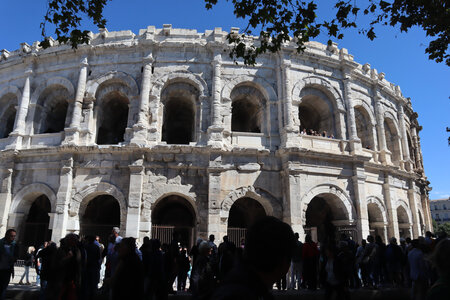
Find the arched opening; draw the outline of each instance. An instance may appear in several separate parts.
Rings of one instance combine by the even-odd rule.
[[[299,106],[300,131],[306,130],[307,134],[321,134],[325,133],[326,136],[337,136],[335,124],[334,111],[331,99],[323,92],[314,88],[305,88],[300,92],[301,102]]]
[[[375,236],[379,235],[386,243],[386,233],[383,215],[381,210],[380,209],[377,204],[373,203],[368,203],[367,208],[368,208],[369,226],[370,235]]]
[[[34,134],[54,133],[63,131],[66,126],[66,119],[68,108],[68,103],[69,93],[66,88],[59,86],[52,86],[46,88],[39,97],[36,104],[34,116]]]
[[[249,85],[251,83],[244,83],[235,87],[232,91],[230,95],[232,101],[231,114],[231,131],[238,132],[261,133],[262,131],[263,114],[265,97],[260,90],[253,86]]]
[[[99,235],[104,244],[106,244],[113,227],[120,227],[120,206],[117,200],[112,195],[100,195],[90,200],[82,217],[80,227],[80,235],[83,236],[93,235],[94,236]]]
[[[65,101],[59,101],[52,106],[48,108],[47,116],[46,120],[45,129],[42,133],[53,133],[60,132],[64,130],[67,111],[68,109],[68,103]]]
[[[353,227],[348,224],[348,213],[343,201],[333,194],[320,194],[314,197],[308,204],[306,212],[306,218],[305,233],[310,234],[314,241],[322,243],[333,243],[337,240],[337,236],[341,233],[345,233],[349,236],[356,238],[356,233]]]
[[[168,144],[188,144],[194,140],[195,126],[195,112],[193,103],[190,99],[182,97],[172,97],[174,98],[169,98],[164,107],[164,117],[162,131],[162,141],[164,141]]]
[[[400,159],[400,146],[399,142],[398,133],[394,124],[392,120],[388,118],[385,118],[384,123],[385,132],[386,144],[387,148],[391,153],[391,159],[393,163],[399,164],[398,163]]]
[[[104,99],[101,103],[101,109],[99,112],[99,123],[97,139],[97,144],[101,145],[104,144],[117,144],[124,141],[125,128],[127,128],[128,116],[129,102],[128,98],[119,92],[111,92],[102,99]]]
[[[235,201],[231,207],[229,212],[227,233],[229,240],[233,242],[237,245],[240,245],[242,239],[245,239],[246,232],[248,227],[252,225],[254,222],[263,217],[267,215],[264,208],[259,202],[252,198],[247,197],[243,197]]]
[[[375,150],[374,147],[373,136],[372,125],[370,121],[370,118],[366,110],[360,106],[356,106],[354,109],[355,113],[355,119],[356,123],[357,135],[361,142],[363,148]]]
[[[36,249],[42,245],[45,241],[49,241],[51,237],[51,232],[52,232],[49,228],[49,222],[50,218],[49,214],[51,210],[51,205],[49,200],[47,196],[41,195],[34,200],[30,208],[25,220],[23,234],[20,240],[22,248],[20,251],[23,255],[29,246],[34,246]]]
[[[195,211],[188,201],[182,197],[177,195],[170,195],[160,200],[152,211],[152,238],[156,238],[160,240],[163,245],[165,243],[170,244],[175,239],[183,245],[188,247],[192,247],[194,243],[195,233],[194,231],[195,227]]]
[[[0,118],[0,138],[7,138],[14,128],[15,119],[16,115],[16,110],[14,106],[15,105],[9,105],[11,106],[7,107],[3,113]]]
[[[409,219],[407,212],[403,206],[398,206],[397,209],[397,217],[399,230],[399,234],[400,238],[405,238],[409,237],[412,238],[411,233],[411,227]]]

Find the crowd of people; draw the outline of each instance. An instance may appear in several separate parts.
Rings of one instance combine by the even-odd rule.
[[[335,138],[333,134],[332,133],[328,134],[327,131],[322,131],[320,134],[320,131],[316,131],[312,129],[306,130],[308,129],[303,128],[300,132],[301,135],[321,136],[322,137],[334,139]]]
[[[350,289],[366,288],[375,289],[387,287],[402,287],[411,288],[411,299],[444,299],[450,295],[450,241],[444,233],[435,238],[430,231],[418,239],[400,239],[400,245],[394,237],[386,245],[379,236],[369,236],[359,245],[343,233],[337,241],[331,239],[318,245],[308,234],[301,243],[298,232],[294,234],[290,226],[273,217],[264,217],[249,228],[244,242],[237,246],[225,236],[220,244],[216,246],[214,235],[210,235],[208,240],[199,239],[190,250],[180,243],[176,234],[170,244],[163,244],[157,239],[144,238],[142,246],[138,247],[135,239],[131,237],[121,238],[119,228],[114,227],[105,245],[95,236],[80,237],[72,233],[61,239],[59,247],[53,242],[48,242],[38,249],[28,248],[25,266],[29,268],[34,261],[39,277],[41,290],[40,299],[60,300],[125,299],[165,299],[176,291],[189,291],[194,299],[247,299],[274,299],[270,291],[275,285],[280,290],[292,289],[325,290],[325,299],[350,299]],[[17,257],[16,232],[11,228],[0,242],[0,299],[4,299],[4,294],[14,270],[14,263]],[[26,277],[28,283],[28,269],[26,268],[20,282]]]

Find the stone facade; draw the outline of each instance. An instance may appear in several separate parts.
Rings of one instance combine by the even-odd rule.
[[[109,32],[105,29],[92,36],[91,43],[75,49],[55,43],[48,49],[22,43],[20,49],[12,52],[2,50],[0,58],[0,193],[1,235],[10,227],[16,228],[20,239],[25,243],[39,235],[57,241],[68,232],[87,233],[92,226],[120,225],[122,235],[138,237],[166,234],[175,227],[189,229],[189,239],[214,233],[218,239],[226,234],[234,213],[237,227],[259,209],[265,214],[275,216],[290,224],[302,237],[307,231],[320,236],[321,224],[313,223],[323,217],[320,212],[330,212],[325,219],[339,230],[346,230],[359,240],[374,232],[384,237],[418,236],[431,228],[427,181],[423,169],[417,115],[412,109],[410,99],[403,97],[399,87],[385,80],[384,73],[356,63],[346,49],[310,42],[304,53],[297,54],[294,43],[285,45],[279,53],[262,55],[255,66],[238,65],[228,57],[227,33],[218,28],[200,33],[195,30],[176,29],[166,24],[162,30],[149,26],[136,35],[130,31]],[[301,134],[301,129],[326,131],[325,137]]]
[[[439,224],[450,222],[450,197],[447,198],[431,200],[430,202],[431,216],[436,223]]]

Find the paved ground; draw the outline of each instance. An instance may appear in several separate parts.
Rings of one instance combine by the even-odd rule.
[[[372,290],[365,289],[353,290],[351,292],[351,300],[357,300],[410,300],[410,289],[400,289],[384,288],[386,289]],[[8,288],[6,296],[6,300],[38,300],[39,292],[39,287],[34,285],[17,285],[23,273],[24,269],[23,267],[15,267],[15,276]],[[276,299],[283,300],[296,300],[300,299],[305,300],[324,300],[324,292],[319,290],[315,292],[304,290],[299,291],[295,290],[282,291],[274,290],[273,292]],[[169,295],[170,300],[186,300],[190,299],[190,294],[183,292],[176,295]],[[31,283],[36,283],[36,273],[34,269],[30,269],[30,276],[29,278]]]
[[[351,299],[354,300],[409,300],[410,296],[408,289],[395,289],[369,290],[361,289],[357,290],[351,291]],[[38,287],[32,286],[26,286],[10,285],[6,297],[7,300],[38,300],[39,292]],[[312,292],[303,290],[301,291],[282,291],[284,292],[274,291],[275,298],[281,300],[296,300],[300,299],[305,300],[324,300],[324,295],[323,291]],[[169,296],[169,300],[186,300],[190,299],[190,294],[184,292]]]

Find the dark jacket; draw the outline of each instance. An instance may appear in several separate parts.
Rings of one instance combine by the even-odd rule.
[[[231,270],[222,283],[215,291],[210,299],[219,300],[273,300],[274,298],[270,291],[259,278],[256,272],[252,270],[253,269],[243,263],[239,263]]]
[[[18,257],[18,247],[15,241],[14,241],[9,245],[11,245],[11,249],[10,253],[13,255],[8,255],[6,251],[5,246],[6,241],[5,238],[1,238],[3,239],[0,239],[0,260],[5,260],[6,264],[5,268],[2,269],[5,270],[10,270],[13,275],[14,271],[14,264],[16,261]]]

